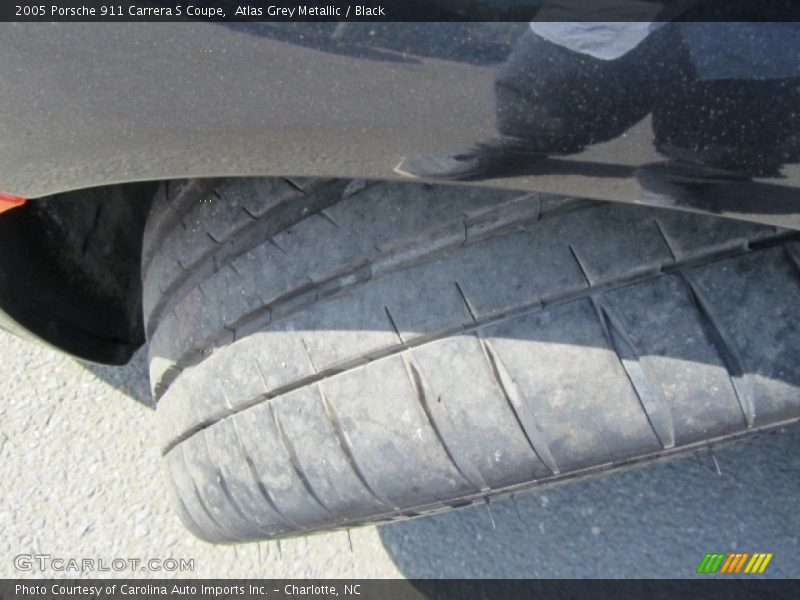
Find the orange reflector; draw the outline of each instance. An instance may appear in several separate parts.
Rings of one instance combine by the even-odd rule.
[[[0,192],[0,213],[2,213],[13,208],[23,205],[27,202],[27,199],[16,195],[8,194]]]

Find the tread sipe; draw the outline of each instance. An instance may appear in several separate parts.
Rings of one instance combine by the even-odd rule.
[[[201,538],[219,542],[272,538],[414,516],[506,493],[620,467],[737,437],[800,418],[800,244],[796,233],[759,225],[666,210],[510,192],[413,184],[271,179],[173,182],[156,201],[145,236],[144,305],[160,439],[182,520]]]

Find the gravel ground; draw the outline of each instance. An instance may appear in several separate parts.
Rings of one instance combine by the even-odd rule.
[[[704,451],[690,457],[523,496],[461,511],[387,526],[365,528],[281,542],[215,547],[193,538],[182,527],[168,505],[154,441],[154,415],[150,407],[143,352],[124,369],[87,365],[0,332],[0,455],[3,467],[0,500],[0,577],[76,575],[52,571],[15,571],[14,556],[38,552],[65,558],[175,558],[194,559],[195,570],[185,576],[216,577],[690,577],[705,552],[768,551],[776,554],[766,573],[776,577],[800,577],[800,427],[793,426],[709,452]],[[135,576],[164,576],[158,572],[136,572]]]

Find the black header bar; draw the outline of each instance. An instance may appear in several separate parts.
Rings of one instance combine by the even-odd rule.
[[[0,4],[0,21],[5,22],[141,22],[200,21],[225,22],[443,22],[618,21],[622,22],[688,20],[695,21],[800,21],[800,0],[323,0],[72,0],[3,0]]]

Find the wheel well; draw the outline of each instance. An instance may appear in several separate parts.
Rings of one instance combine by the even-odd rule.
[[[19,324],[43,340],[81,358],[103,363],[124,364],[144,341],[141,311],[141,279],[140,268],[143,230],[153,196],[158,186],[157,182],[105,186],[68,192],[29,201],[26,205],[7,212],[0,219],[0,308]]]

